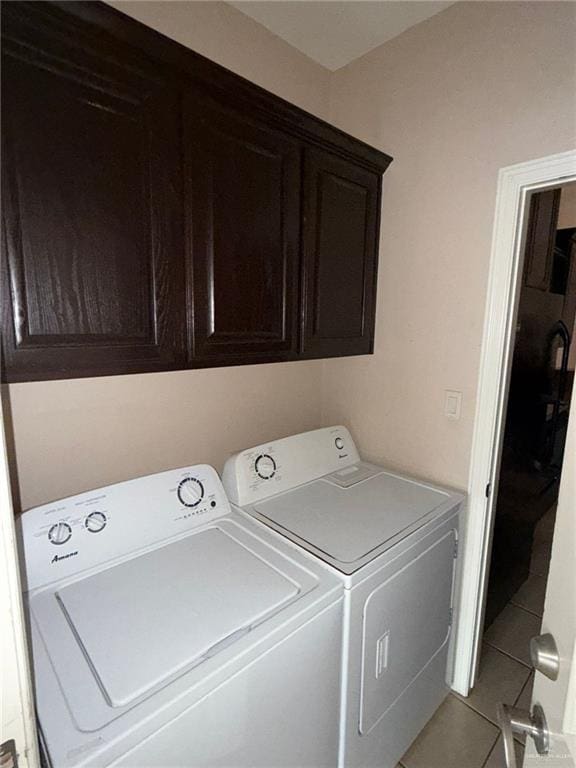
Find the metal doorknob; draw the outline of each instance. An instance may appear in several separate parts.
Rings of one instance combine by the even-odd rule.
[[[558,678],[560,662],[557,646],[553,634],[547,633],[533,637],[530,641],[530,654],[533,667],[550,679],[554,681]]]
[[[542,707],[536,703],[533,707],[532,712],[500,703],[497,707],[497,716],[503,739],[505,755],[506,768],[518,768],[514,746],[513,733],[524,733],[532,738],[535,744],[537,752],[542,755],[547,754],[549,750],[549,732],[546,719]]]

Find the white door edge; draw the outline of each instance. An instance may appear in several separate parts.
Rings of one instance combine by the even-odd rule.
[[[541,632],[552,634],[557,645],[559,661],[559,675],[553,680],[542,674],[535,674],[531,707],[537,703],[542,707],[547,721],[550,737],[549,751],[540,756],[532,739],[527,740],[524,758],[524,768],[576,768],[576,597],[571,587],[576,581],[576,520],[574,516],[574,499],[576,495],[576,419],[572,417],[576,410],[576,391],[573,391],[564,454],[564,459],[557,506]]]
[[[526,221],[526,200],[530,193],[576,180],[576,149],[567,152],[504,168],[499,171],[478,387],[469,475],[467,521],[464,539],[462,577],[456,636],[453,687],[458,693],[467,696],[475,680],[481,639],[488,564],[497,488],[498,462],[503,423],[503,410],[506,398],[513,324],[516,308],[518,277],[523,255],[523,239]],[[485,497],[488,483],[491,487],[490,497]]]
[[[0,605],[2,626],[7,627],[8,631],[2,633],[1,652],[0,707],[1,719],[0,726],[1,742],[14,740],[20,768],[39,768],[38,746],[27,644],[22,605],[22,598],[8,466],[3,414],[0,403]]]

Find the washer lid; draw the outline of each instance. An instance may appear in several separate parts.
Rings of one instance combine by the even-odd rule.
[[[107,699],[112,706],[124,706],[185,668],[189,668],[218,651],[218,646],[250,629],[297,595],[298,587],[261,558],[219,528],[211,528],[125,562],[58,590],[56,597],[80,646]]]
[[[255,505],[254,509],[273,523],[341,563],[354,563],[424,517],[449,498],[449,494],[414,481],[381,472],[375,476],[348,487],[339,487],[329,480],[322,479]]]

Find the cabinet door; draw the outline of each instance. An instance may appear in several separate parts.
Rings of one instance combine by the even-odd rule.
[[[188,263],[192,272],[191,323],[191,364],[208,365],[288,359],[296,352],[297,335],[300,149],[297,141],[281,133],[252,122],[249,117],[218,106],[202,98],[187,100],[185,134],[188,157],[186,165],[188,211],[192,222]]]
[[[305,356],[322,357],[371,353],[373,346],[380,192],[380,179],[379,175],[326,152],[318,150],[309,150],[305,161],[304,200],[304,258],[305,292],[304,330],[302,342],[302,352]]]
[[[179,157],[179,99],[157,68],[140,59],[131,49],[43,4],[20,9],[17,2],[4,9],[3,103],[5,232],[4,281],[6,376],[8,380],[41,379],[123,373],[181,367],[185,359],[185,305]]]

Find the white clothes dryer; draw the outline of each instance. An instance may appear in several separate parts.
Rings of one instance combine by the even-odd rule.
[[[342,618],[342,585],[338,580],[255,523],[231,510],[219,478],[212,467],[199,465],[157,474],[95,490],[30,510],[20,517],[26,605],[30,623],[36,703],[45,757],[54,768],[89,766],[220,768],[334,766],[337,761],[340,670],[339,634]]]
[[[343,653],[339,763],[341,768],[393,768],[448,692],[456,584],[459,519],[464,496],[459,492],[399,475],[361,460],[349,430],[336,426],[289,437],[242,451],[228,460],[223,471],[223,484],[232,503],[283,537],[339,577],[345,588],[342,641]]]

